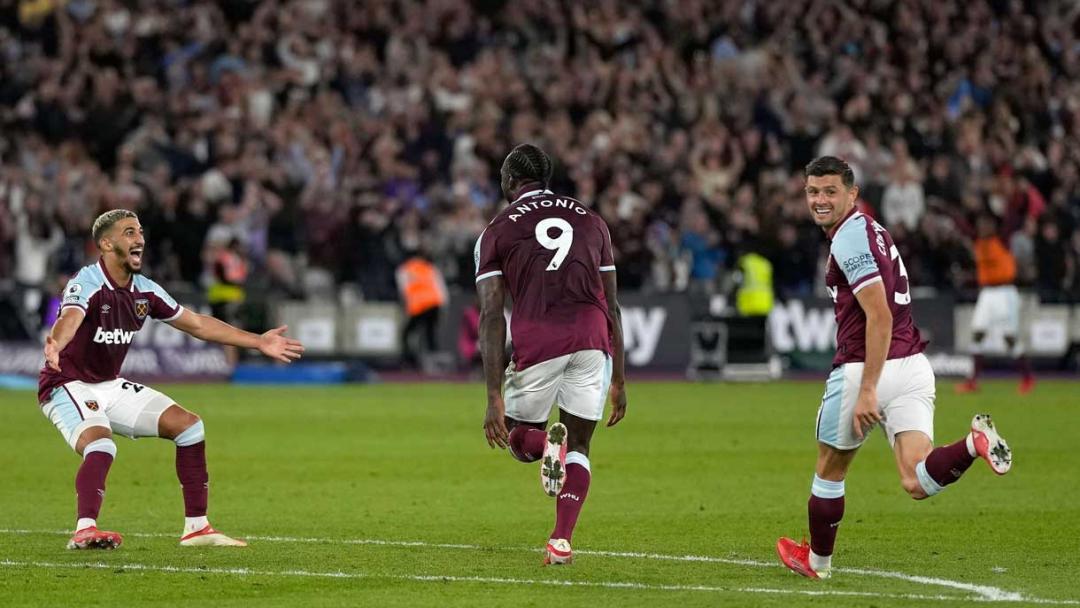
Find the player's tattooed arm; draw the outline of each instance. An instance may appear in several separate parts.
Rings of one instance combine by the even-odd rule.
[[[854,431],[860,439],[875,424],[881,421],[876,394],[876,389],[889,349],[891,340],[893,320],[887,301],[883,283],[879,281],[866,286],[855,294],[856,298],[866,317],[865,348],[865,360],[861,383],[854,413]]]
[[[505,358],[506,324],[504,313],[505,299],[505,289],[502,276],[496,275],[481,280],[477,285],[480,302],[479,333],[479,346],[482,357],[487,390],[487,408],[484,424],[485,435],[490,446],[506,448],[508,444],[508,432],[505,421],[505,406],[502,394],[502,381],[506,363]]]
[[[606,426],[612,426],[618,423],[625,415],[627,400],[625,389],[625,357],[621,315],[621,310],[617,298],[616,272],[612,271],[600,272],[605,295],[609,316],[611,320],[610,331],[612,346],[612,376],[609,394],[612,405],[612,410]]]
[[[67,306],[62,309],[61,315],[54,324],[50,332],[47,336],[44,350],[46,365],[55,371],[61,371],[59,360],[59,355],[75,335],[85,316],[85,312],[79,306]]]
[[[244,348],[256,349],[266,356],[284,363],[288,363],[303,356],[304,348],[300,341],[283,335],[288,326],[279,326],[260,335],[243,330],[210,316],[197,313],[184,309],[181,315],[169,323],[184,332],[202,340]]]

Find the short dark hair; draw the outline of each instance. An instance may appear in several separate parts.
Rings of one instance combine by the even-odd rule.
[[[854,184],[854,173],[850,166],[843,160],[837,157],[831,156],[821,156],[810,162],[805,168],[805,177],[813,176],[818,177],[830,175],[840,175],[844,187],[851,188]]]
[[[101,214],[94,222],[92,228],[92,235],[95,243],[98,243],[107,231],[120,220],[128,218],[138,218],[135,213],[126,209],[114,209]]]
[[[549,184],[553,170],[551,158],[541,149],[533,144],[524,143],[517,146],[509,153],[505,160],[504,165],[510,177],[523,182],[533,181],[541,183],[545,188]]]

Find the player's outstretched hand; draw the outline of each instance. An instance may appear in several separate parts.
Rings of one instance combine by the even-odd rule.
[[[853,423],[855,435],[860,439],[882,420],[882,416],[878,410],[878,404],[876,393],[871,391],[860,391],[856,404],[853,417]]]
[[[505,405],[501,397],[490,401],[486,412],[483,426],[488,443],[491,448],[499,447],[505,449],[508,445],[508,437],[509,433],[506,427],[505,420]]]
[[[267,331],[260,336],[258,350],[267,357],[286,363],[290,362],[301,357],[304,349],[300,341],[283,335],[288,326],[284,325]]]
[[[60,351],[59,350],[57,341],[51,336],[47,336],[44,351],[46,363],[47,366],[57,372],[61,371],[59,360]]]
[[[612,407],[610,416],[606,426],[613,426],[619,422],[625,415],[627,404],[625,385],[613,383],[609,390],[609,395]]]

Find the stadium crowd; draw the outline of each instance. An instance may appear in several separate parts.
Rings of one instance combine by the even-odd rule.
[[[0,4],[0,276],[5,290],[28,294],[58,292],[67,276],[95,255],[88,228],[98,212],[118,206],[138,211],[148,234],[148,274],[164,285],[207,286],[223,267],[244,270],[237,279],[290,297],[351,284],[365,299],[396,300],[395,267],[417,251],[436,260],[450,285],[472,289],[473,243],[501,203],[497,169],[512,145],[531,140],[549,151],[558,164],[553,188],[596,206],[611,226],[621,287],[650,290],[714,289],[725,284],[738,254],[762,252],[773,261],[779,295],[809,295],[820,282],[824,239],[808,218],[801,189],[803,165],[821,153],[843,157],[855,167],[864,207],[887,225],[900,247],[914,286],[954,292],[974,285],[969,232],[977,214],[993,213],[1018,262],[1019,280],[1048,300],[1080,299],[1080,6],[1070,2],[875,0],[773,2],[745,0],[561,1],[443,0],[417,1],[273,0],[35,0]],[[219,263],[242,255],[243,266]]]

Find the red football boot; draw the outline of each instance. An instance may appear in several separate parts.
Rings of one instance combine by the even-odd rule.
[[[776,543],[777,552],[783,564],[796,573],[812,579],[824,579],[829,577],[830,572],[817,572],[810,567],[810,545],[805,540],[801,543],[797,543],[792,539],[783,536]]]
[[[95,526],[91,526],[77,531],[67,544],[67,548],[72,550],[93,549],[114,549],[119,547],[122,543],[122,536],[115,532],[98,530]]]

